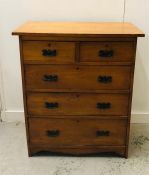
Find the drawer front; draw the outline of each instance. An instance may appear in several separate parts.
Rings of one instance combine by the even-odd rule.
[[[120,146],[125,145],[126,130],[127,122],[126,120],[106,120],[100,119],[102,120],[94,119],[89,120],[85,119],[64,119],[66,120],[60,119],[53,119],[29,118],[29,128],[30,140],[31,144],[37,145],[41,145],[39,144],[46,145],[49,147],[56,146],[54,147],[73,146],[88,146],[107,145],[105,146],[112,145],[118,145]]]
[[[41,41],[24,41],[23,44],[23,56],[24,60],[38,61],[42,63],[73,63],[75,58],[75,43],[71,42],[59,42]]]
[[[135,43],[133,42],[82,42],[80,45],[80,61],[83,62],[114,62],[125,61],[130,62],[128,61],[133,61],[135,57]]]
[[[53,89],[80,90],[128,90],[130,85],[130,83],[131,67],[123,66],[91,66],[68,66],[40,65],[38,66],[34,65],[27,65],[25,68],[26,82],[26,86],[28,90],[43,89]]]
[[[128,113],[128,95],[126,94],[104,94],[84,93],[34,93],[29,93],[27,96],[28,114],[31,115],[37,115],[42,116],[47,115],[125,115],[125,117]]]

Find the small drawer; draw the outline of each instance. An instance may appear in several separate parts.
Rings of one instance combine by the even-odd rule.
[[[24,61],[37,61],[43,63],[73,63],[75,58],[75,43],[71,42],[61,42],[43,41],[23,41],[23,57]]]
[[[102,94],[96,93],[98,94],[92,93],[28,93],[27,98],[28,114],[31,115],[37,116],[37,115],[41,116],[48,115],[46,116],[53,115],[116,115],[120,115],[127,116],[128,114],[128,102],[129,98],[128,94]]]
[[[122,62],[130,62],[134,60],[135,56],[135,43],[133,42],[82,42],[80,45],[80,61],[83,62]]]
[[[125,145],[126,134],[127,120],[114,120],[92,119],[61,119],[33,118],[29,118],[29,127],[30,143],[34,145],[38,145],[38,146],[42,145],[50,147],[79,146],[121,146]]]
[[[68,65],[70,66],[58,65],[60,66],[54,65],[27,65],[25,66],[25,70],[26,84],[27,90],[42,90],[40,89],[49,90],[53,90],[51,89],[58,90],[62,89],[67,91],[72,90],[76,91],[83,90],[81,91],[89,90],[87,91],[94,90],[128,90],[130,86],[131,67],[127,66],[74,66]]]

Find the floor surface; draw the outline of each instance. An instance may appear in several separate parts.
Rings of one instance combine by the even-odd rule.
[[[25,135],[25,127],[23,123],[0,123],[0,175],[149,175],[149,125],[145,124],[135,124],[131,125],[131,137],[130,142],[129,157],[128,159],[116,157],[57,157],[59,156],[53,157],[47,156],[33,157],[29,158],[27,155],[27,151]]]

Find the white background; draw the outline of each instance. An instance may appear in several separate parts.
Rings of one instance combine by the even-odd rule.
[[[19,47],[18,38],[15,36],[11,36],[11,32],[15,29],[20,25],[27,21],[94,21],[98,22],[103,21],[114,21],[121,22],[124,20],[126,22],[132,22],[140,28],[145,32],[146,36],[145,38],[139,38],[138,42],[137,59],[136,65],[134,87],[132,111],[136,114],[140,114],[139,117],[143,115],[149,115],[149,34],[149,0],[126,0],[125,16],[123,20],[124,13],[124,0],[0,0],[0,68],[0,82],[1,93],[3,104],[3,110],[5,114],[3,118],[5,120],[11,120],[10,118],[14,117],[13,112],[16,116],[17,113],[23,111],[23,107],[21,77],[20,65],[19,52]],[[20,115],[20,117],[24,117]]]

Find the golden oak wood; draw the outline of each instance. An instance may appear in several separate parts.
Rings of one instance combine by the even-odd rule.
[[[109,121],[101,119],[102,120],[95,119],[91,120],[87,119],[64,119],[66,120],[60,119],[48,119],[34,118],[30,118],[29,121],[31,143],[34,145],[45,145],[49,147],[60,147],[91,146],[91,145],[96,146],[103,146],[107,145],[114,146],[125,146],[126,127],[127,123],[126,120],[109,120]],[[57,131],[56,135],[51,135],[52,131]],[[108,134],[106,135],[102,135],[102,132],[108,132]],[[101,131],[101,136],[100,134]]]
[[[76,147],[78,146],[72,147],[55,147],[51,148],[50,146],[44,145],[33,145],[33,144],[30,146],[32,151],[32,155],[33,155],[44,150],[44,151],[49,153],[49,155],[61,155],[68,156],[72,155],[79,156],[97,156],[103,156],[103,152],[105,157],[106,154],[108,157],[109,153],[108,155],[109,152],[111,157],[111,153],[117,153],[112,155],[115,155],[124,157],[126,153],[125,152],[126,146],[82,146]]]
[[[109,41],[107,42],[112,41],[112,42],[115,41],[132,41],[136,42],[137,40],[138,39],[134,36],[128,37],[108,37],[110,36],[104,37],[88,37],[88,35],[82,37],[82,36],[79,37],[78,35],[72,36],[67,35],[63,36],[34,36],[22,35],[20,36],[23,42],[24,41],[79,41],[77,42],[84,41],[88,41],[86,42],[91,41],[95,42],[98,41]]]
[[[132,61],[134,60],[135,52],[135,42],[112,42],[108,41],[110,42],[81,42],[80,45],[80,61],[85,62],[116,62],[120,61],[121,62],[128,61]],[[104,51],[106,51],[105,50],[114,52],[112,53],[114,54],[110,57],[103,57],[99,55],[99,52]]]
[[[28,156],[31,156],[32,154],[32,152],[30,148],[29,137],[29,128],[28,124],[29,124],[27,117],[27,105],[26,101],[27,101],[26,97],[25,88],[25,79],[24,68],[22,56],[22,42],[20,36],[19,38],[19,42],[20,56],[21,73],[22,75],[22,83],[23,97],[24,105],[23,103],[24,107],[25,120],[26,130],[27,144],[28,152]]]
[[[114,152],[124,157],[128,157],[128,147],[130,123],[134,70],[137,37],[144,36],[144,33],[130,23],[60,23],[30,22],[24,25],[12,33],[19,36],[20,40],[20,48],[22,75],[25,115],[28,149],[29,157],[40,151],[49,151],[50,153],[63,154],[83,155],[88,154],[95,154],[103,152]]]
[[[124,23],[118,22],[112,23],[114,22],[109,23],[87,22],[28,22],[13,32],[14,35],[26,35],[45,36],[49,35],[53,36],[57,36],[68,35],[72,36],[77,35],[81,36],[86,35],[93,37],[102,36],[117,36],[122,37],[133,36],[135,37],[140,36],[140,37],[144,36],[144,33],[132,24],[130,23]]]
[[[40,61],[44,63],[44,62],[51,63],[58,63],[56,62],[63,63],[74,63],[75,55],[75,43],[71,42],[58,42],[40,41],[24,41],[23,44],[23,57],[25,61],[33,60],[34,61]],[[55,55],[43,55],[43,50],[50,51],[55,51]]]
[[[27,96],[27,100],[28,114],[34,116],[46,115],[50,116],[51,115],[128,115],[128,99],[129,99],[127,94],[113,94],[83,93],[28,93]],[[97,106],[98,103],[110,103],[110,107],[105,108],[105,109],[98,107]],[[58,103],[58,106],[56,107],[51,108],[46,106],[46,103]]]
[[[65,89],[68,91],[71,89],[75,91],[86,90],[90,91],[95,90],[129,90],[130,86],[130,79],[131,67],[129,66],[86,66],[64,65],[26,65],[25,68],[26,83],[26,87],[28,91],[32,90],[36,90],[40,91],[41,90],[50,91],[50,89],[54,89],[55,91],[63,89]],[[56,76],[57,79],[52,81],[53,80],[47,79],[51,77],[49,76]],[[105,77],[105,82],[104,80]],[[109,77],[109,82],[108,80]]]

